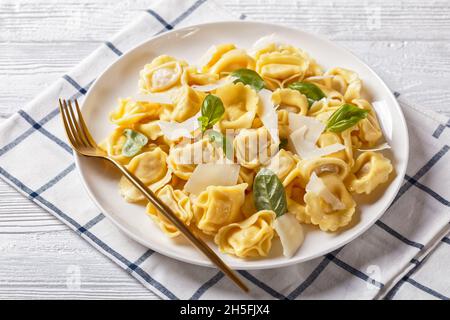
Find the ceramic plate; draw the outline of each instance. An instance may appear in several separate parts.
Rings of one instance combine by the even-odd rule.
[[[298,30],[271,24],[255,22],[234,21],[203,24],[172,31],[150,39],[123,55],[98,78],[89,91],[81,107],[95,140],[100,141],[110,133],[113,127],[108,120],[108,114],[116,106],[118,98],[133,95],[138,91],[137,83],[140,69],[158,55],[167,54],[194,64],[212,44],[233,43],[242,48],[250,48],[255,41],[261,37],[275,33],[279,40],[306,50],[325,69],[337,66],[357,71],[363,82],[363,96],[370,101],[376,101],[376,110],[387,141],[393,147],[383,153],[392,160],[396,174],[388,186],[380,187],[368,197],[360,196],[356,197],[358,204],[352,225],[337,233],[326,233],[312,227],[305,227],[306,233],[304,244],[292,258],[286,258],[282,255],[279,240],[274,240],[270,256],[262,259],[254,260],[245,260],[222,254],[223,259],[234,269],[268,269],[300,263],[328,253],[348,243],[359,236],[378,220],[393,200],[402,182],[407,164],[408,156],[408,135],[405,120],[401,110],[392,93],[382,80],[364,63],[348,51],[320,37]],[[211,266],[210,262],[184,239],[171,239],[165,236],[146,214],[144,206],[131,204],[124,201],[118,193],[118,184],[119,176],[115,169],[105,162],[76,155],[76,164],[87,191],[96,204],[119,228],[136,241],[164,255],[193,264]],[[217,251],[217,246],[211,242],[212,247]]]

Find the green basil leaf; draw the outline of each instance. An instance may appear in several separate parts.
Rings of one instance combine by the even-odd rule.
[[[241,82],[246,85],[249,85],[254,88],[257,92],[261,90],[265,87],[265,85],[264,81],[258,73],[250,69],[249,69],[244,68],[233,71],[230,76],[236,78],[233,83],[236,83]]]
[[[295,82],[288,85],[288,88],[298,91],[306,96],[308,101],[309,107],[316,101],[320,100],[326,96],[320,88],[316,85],[312,83],[304,82]]]
[[[205,132],[207,130],[208,124],[208,118],[204,116],[201,116],[197,119],[198,121],[202,132]]]
[[[277,217],[281,216],[287,212],[287,203],[285,191],[281,181],[275,173],[268,169],[264,168],[259,171],[254,180],[253,189],[253,194],[255,207],[259,210],[271,210],[275,212]]]
[[[148,138],[143,134],[134,130],[130,129],[125,129],[123,133],[126,137],[127,138],[122,148],[122,154],[127,157],[132,157],[138,153],[142,148],[144,146],[148,143]]]
[[[228,137],[217,131],[213,130],[209,130],[205,132],[209,137],[210,142],[221,148],[228,159],[233,160],[232,158],[233,154],[233,148],[232,144],[231,137]]]
[[[368,111],[360,108],[352,104],[345,103],[338,109],[334,112],[328,120],[327,124],[326,129],[332,132],[341,132],[353,126],[361,120],[367,117]]]
[[[207,129],[213,128],[211,127],[220,120],[225,111],[223,104],[220,98],[212,94],[208,94],[203,101],[201,108],[201,117],[198,118],[201,128],[203,134]]]

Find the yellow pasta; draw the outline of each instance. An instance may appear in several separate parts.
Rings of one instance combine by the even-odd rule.
[[[256,70],[265,80],[268,87],[273,90],[277,89],[290,82],[297,81],[301,81],[305,75],[308,69],[310,61],[306,54],[299,49],[291,46],[280,46],[278,47],[272,44],[256,53]]]
[[[225,112],[218,125],[221,130],[232,129],[250,128],[255,117],[257,110],[259,101],[258,94],[248,86],[246,86],[241,83],[229,84],[219,88],[216,90],[215,95],[221,99],[225,108]]]
[[[239,164],[244,167],[250,169],[254,169],[260,166],[262,162],[268,161],[276,152],[278,146],[274,144],[270,137],[268,130],[264,126],[257,129],[244,129],[240,130],[239,134],[235,137],[233,142],[236,159]]]
[[[242,222],[229,224],[221,228],[220,229],[214,239],[215,242],[219,247],[222,252],[234,255],[241,258],[267,256],[270,250],[272,239],[274,235],[273,222],[275,218],[275,212],[264,210],[254,214]]]
[[[182,122],[193,116],[199,112],[202,103],[205,96],[205,94],[201,92],[197,92],[188,85],[183,85],[178,91],[174,98],[174,108],[170,116],[170,120],[178,122]]]
[[[162,112],[163,108],[162,104],[148,102],[138,101],[133,101],[130,99],[121,99],[118,107],[114,111],[110,113],[110,121],[115,124],[119,126],[129,126],[135,124],[139,122],[146,122],[146,121],[159,119],[159,114]]]
[[[272,96],[272,100],[276,106],[278,106],[277,110],[286,110],[290,112],[298,113],[304,115],[306,115],[308,111],[308,102],[306,96],[302,94],[298,91],[290,89],[278,89],[273,92]]]
[[[222,227],[229,224],[243,220],[244,216],[240,210],[244,202],[245,196],[245,189],[247,188],[247,184],[243,183],[235,186],[209,186],[205,191],[200,194],[193,204],[194,214],[197,226],[201,230],[206,234],[213,235]]]
[[[352,176],[350,184],[350,190],[359,193],[364,193],[369,194],[379,185],[387,181],[391,172],[394,171],[390,160],[386,158],[380,153],[367,151],[360,154],[356,160],[353,168],[352,169]]]
[[[126,140],[124,133],[124,127],[118,127],[104,140],[98,146],[106,152],[108,156],[118,161],[123,164],[128,163],[132,158],[127,157],[122,154],[122,149],[124,144]]]
[[[171,185],[167,185],[160,189],[157,193],[158,198],[166,204],[176,215],[182,222],[189,226],[193,218],[193,214],[190,201],[188,196],[183,192],[179,190],[174,190]],[[170,237],[175,237],[179,235],[180,231],[162,214],[150,203],[148,203],[147,208],[147,213],[163,231],[165,233]]]
[[[329,174],[322,177],[324,183],[330,192],[340,200],[343,205],[343,209],[336,210],[319,195],[312,192],[307,192],[304,197],[306,205],[306,214],[310,217],[312,224],[317,225],[323,231],[334,231],[349,224],[355,211],[356,204],[340,178],[333,174]]]
[[[183,67],[187,64],[184,62],[178,61],[174,58],[166,55],[162,55],[154,59],[151,63],[144,66],[140,73],[139,87],[144,92],[158,92],[165,91],[179,85],[183,71]]]
[[[161,188],[171,180],[171,172],[168,168],[166,162],[167,154],[158,147],[153,150],[142,153],[134,157],[127,166],[127,169],[142,181],[147,186],[153,191],[156,191]],[[129,202],[136,202],[144,200],[144,197],[140,191],[135,187],[124,177],[121,177],[119,184],[120,192],[124,199]]]
[[[311,220],[310,216],[306,212],[306,205],[304,199],[305,191],[300,179],[296,178],[290,183],[286,187],[286,194],[287,200],[288,212],[293,214],[299,222],[306,224],[311,224]]]

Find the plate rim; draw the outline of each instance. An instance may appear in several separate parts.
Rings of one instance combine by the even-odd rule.
[[[394,94],[381,77],[365,62],[347,48],[335,43],[322,35],[292,27],[279,24],[259,21],[227,20],[209,22],[190,25],[181,28],[177,28],[157,35],[151,36],[147,39],[142,41],[122,54],[119,58],[107,66],[95,80],[91,85],[81,104],[81,110],[83,110],[85,103],[94,91],[98,82],[102,81],[105,73],[116,64],[133,52],[144,46],[148,43],[157,39],[170,36],[175,33],[184,31],[195,28],[206,28],[219,25],[234,24],[270,26],[278,28],[286,29],[292,32],[299,32],[318,39],[332,46],[337,47],[345,52],[364,66],[381,84],[391,97],[395,107],[399,113],[402,127],[403,125],[405,136],[405,150],[404,165],[401,171],[397,171],[397,175],[404,177],[409,161],[410,146],[409,143],[409,132],[404,114]],[[203,260],[195,258],[188,258],[151,245],[129,230],[117,220],[100,204],[87,182],[80,161],[84,157],[75,152],[73,154],[76,170],[84,188],[93,202],[110,221],[129,237],[145,247],[153,250],[163,255],[173,259],[195,265],[207,267],[216,267],[208,260]],[[236,270],[256,270],[280,268],[306,262],[327,254],[343,247],[362,235],[380,219],[390,207],[397,195],[402,185],[401,179],[391,197],[384,205],[382,210],[373,218],[373,222],[369,223],[350,236],[349,238],[338,243],[325,250],[321,250],[314,254],[304,258],[292,258],[271,263],[267,265],[250,265],[244,268],[233,263],[227,262],[229,267]],[[240,264],[245,263],[244,259],[238,260]]]

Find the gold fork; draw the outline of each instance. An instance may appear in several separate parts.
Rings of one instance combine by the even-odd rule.
[[[239,287],[244,291],[249,292],[248,288],[241,280],[207,244],[184,224],[165,203],[160,200],[152,191],[124,166],[115,160],[109,157],[103,150],[99,148],[89,132],[80,110],[77,100],[74,100],[75,108],[73,108],[70,100],[65,100],[59,99],[60,111],[67,136],[70,143],[75,151],[84,156],[98,158],[108,160],[118,168],[121,172],[168,220],[196,247],[206,256]]]

